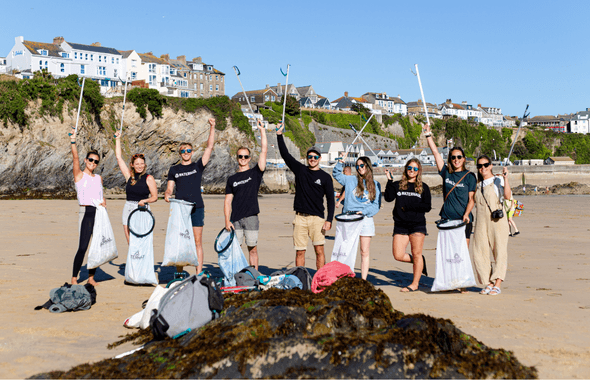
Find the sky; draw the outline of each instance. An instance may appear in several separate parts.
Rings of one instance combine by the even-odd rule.
[[[406,103],[420,99],[418,81],[411,71],[418,64],[426,102],[439,104],[450,98],[453,102],[501,108],[505,115],[522,116],[527,103],[532,116],[574,113],[590,107],[590,61],[588,12],[590,1],[527,1],[379,1],[225,1],[123,1],[103,0],[97,3],[30,0],[24,3],[0,0],[3,18],[0,22],[0,56],[6,56],[14,44],[15,36],[38,42],[52,42],[54,37],[63,36],[66,41],[84,44],[99,42],[104,46],[124,50],[133,49],[140,53],[169,54],[172,58],[184,54],[189,60],[198,56],[226,74],[226,95],[231,96],[242,90],[232,67],[236,64],[241,72],[240,78],[247,91],[286,81],[280,71],[291,64],[289,82],[299,86],[312,85],[318,94],[333,100],[348,92],[350,96],[360,96],[367,92],[385,92],[391,96],[399,95]]]

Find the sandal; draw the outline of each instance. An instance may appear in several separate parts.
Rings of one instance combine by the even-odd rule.
[[[489,293],[490,296],[495,296],[501,294],[501,289],[499,287],[495,287],[495,285]]]
[[[486,288],[481,291],[480,294],[485,295],[489,294],[493,288],[494,286],[491,284],[490,284],[486,286]]]
[[[427,268],[426,263],[425,257],[422,254],[423,262],[423,268],[422,273],[424,276],[428,276]]]
[[[402,292],[415,292],[419,290],[417,289],[413,289],[408,286],[404,287],[399,291]]]

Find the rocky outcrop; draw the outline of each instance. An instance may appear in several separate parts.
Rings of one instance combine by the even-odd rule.
[[[321,142],[341,141],[345,143],[350,143],[356,138],[356,133],[351,129],[345,129],[332,127],[312,121],[309,125],[309,129],[316,135],[316,141]],[[396,150],[398,147],[397,141],[384,137],[372,134],[363,133],[362,137],[370,144],[377,154],[379,149],[387,149]],[[399,129],[402,131],[397,131],[393,134],[403,136],[403,131],[400,125]],[[362,142],[359,137],[356,142]],[[364,147],[366,151],[370,152],[368,148]],[[394,128],[391,125],[390,128]]]
[[[0,194],[22,195],[28,193],[66,197],[75,195],[69,138],[67,134],[75,123],[77,110],[64,111],[62,122],[59,118],[30,117],[30,126],[23,128],[10,123],[6,125],[0,122]],[[209,128],[207,120],[214,115],[205,110],[189,113],[181,110],[177,112],[165,107],[162,118],[154,119],[148,113],[148,119],[144,120],[138,115],[132,102],[126,104],[122,143],[125,158],[130,158],[133,153],[143,153],[146,157],[148,172],[156,178],[161,190],[165,189],[167,172],[170,166],[179,162],[177,147],[180,142],[192,142],[196,152],[194,157],[199,157],[203,154],[208,136]],[[97,173],[102,176],[105,188],[113,192],[123,192],[124,180],[116,161],[113,134],[119,128],[122,102],[112,102],[105,104],[99,118],[81,117],[78,134],[78,147],[82,165],[86,152],[93,148],[100,152],[101,160]],[[236,128],[229,127],[222,131],[217,130],[213,155],[203,175],[203,184],[207,192],[220,192],[224,190],[226,179],[238,169],[235,154],[239,146],[246,146],[253,150],[253,163],[257,160],[260,149],[258,137],[255,143]],[[26,111],[33,115],[37,113],[39,105],[31,104]],[[294,156],[299,157],[299,152],[289,140],[290,150]],[[271,178],[266,188],[276,190]],[[274,133],[269,131],[269,144],[273,143]],[[281,187],[288,189],[289,185]]]

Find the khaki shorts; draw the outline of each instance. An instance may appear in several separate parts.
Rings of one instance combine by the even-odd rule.
[[[307,246],[308,238],[311,238],[313,245],[325,245],[325,232],[322,230],[325,220],[317,216],[311,215],[304,216],[296,214],[293,223],[294,227],[293,234],[293,242],[295,250],[306,250]]]

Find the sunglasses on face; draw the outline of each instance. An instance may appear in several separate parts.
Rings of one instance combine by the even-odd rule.
[[[317,160],[321,157],[317,155],[308,155],[307,158],[308,160],[315,159],[313,160]]]
[[[412,170],[416,172],[420,171],[419,170],[419,168],[417,167],[412,166],[408,166],[407,169],[408,172],[411,172]]]
[[[248,159],[251,157],[248,155],[238,155],[238,159]]]
[[[486,168],[490,166],[492,164],[489,162],[485,162],[487,163],[479,164],[479,163],[475,166],[477,166],[477,169],[481,169],[482,167]]]
[[[100,160],[99,159],[87,158],[87,159],[90,163],[94,163],[98,165]]]
[[[451,160],[455,160],[455,159],[459,160],[463,158],[465,156],[459,155],[452,155],[451,158]]]
[[[365,164],[357,164],[356,167],[357,171],[359,168],[365,168]]]
[[[183,149],[179,151],[181,152],[179,153],[183,154],[188,153],[192,153],[192,149]]]

